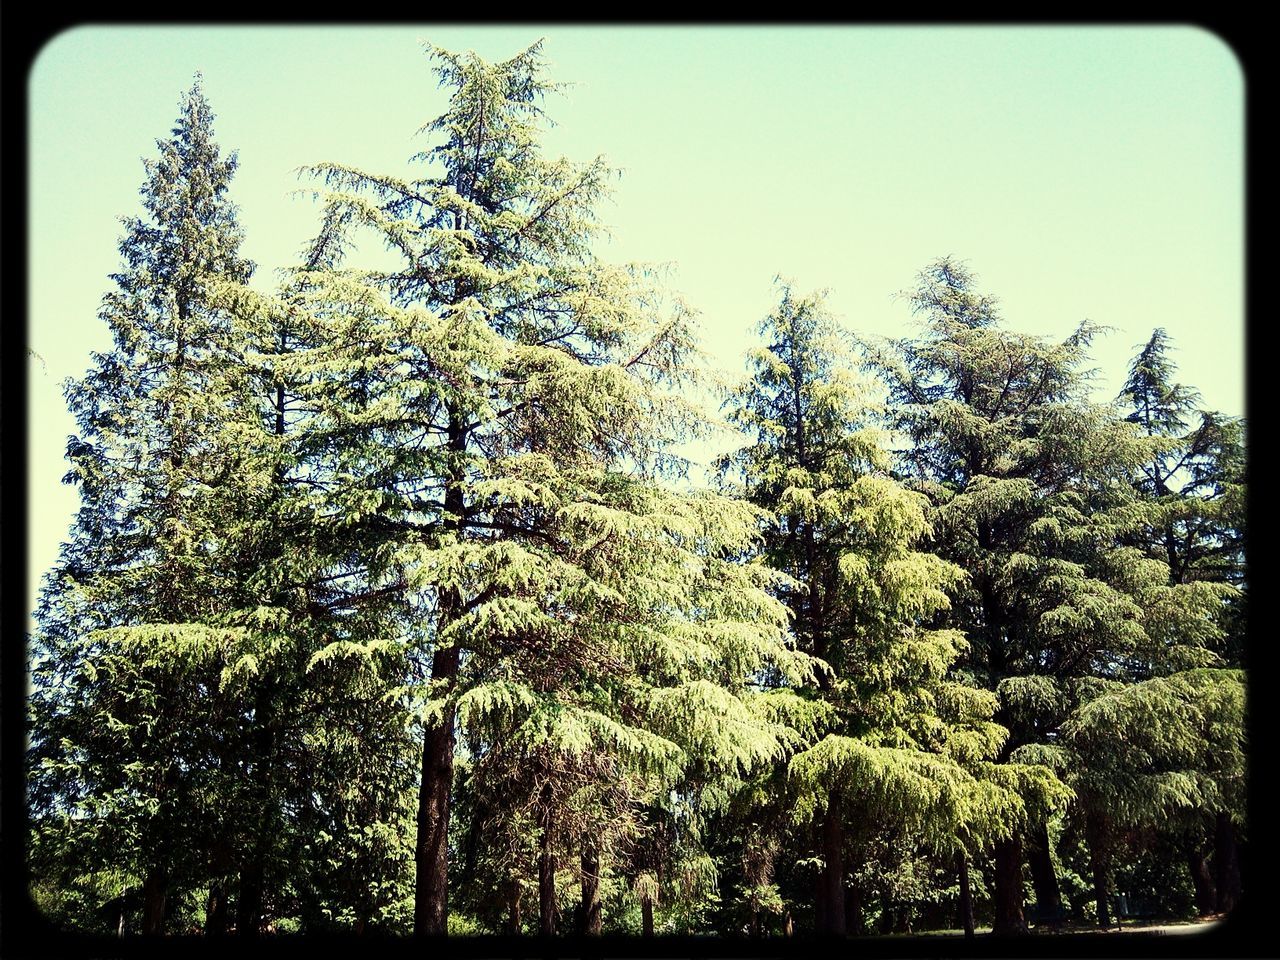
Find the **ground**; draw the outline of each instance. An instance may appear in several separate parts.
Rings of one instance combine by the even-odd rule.
[[[1155,919],[1147,920],[1127,918],[1122,921],[1120,926],[1102,932],[1096,925],[1080,923],[1064,923],[1054,928],[1032,926],[1032,935],[1065,935],[1081,933],[1095,934],[1103,932],[1117,934],[1136,933],[1150,935],[1184,935],[1206,932],[1215,928],[1223,919],[1221,914],[1209,917],[1186,920]],[[963,929],[916,931],[915,936],[963,936]],[[978,926],[975,931],[978,936],[991,934],[990,928]]]

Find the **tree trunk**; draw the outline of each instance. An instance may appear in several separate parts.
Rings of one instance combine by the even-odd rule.
[[[887,891],[882,890],[880,896],[881,911],[879,927],[879,933],[882,935],[887,935],[893,932],[894,922],[894,913],[892,904]]]
[[[521,906],[522,888],[518,880],[513,880],[510,885],[508,897],[508,908],[507,931],[508,935],[517,936],[522,932]]]
[[[240,889],[237,912],[237,932],[239,936],[252,938],[258,936],[261,926],[263,893],[264,887],[263,867],[261,857],[256,859],[241,870],[240,877]]]
[[[814,884],[814,931],[820,935],[825,931],[826,923],[825,867],[816,873]]]
[[[453,769],[454,735],[454,711],[448,708],[437,724],[425,732],[422,761],[422,777],[417,815],[417,840],[415,854],[418,878],[415,891],[414,932],[419,935],[443,935],[447,933],[447,836]],[[432,664],[432,679],[444,679],[450,687],[457,672],[459,652],[455,646],[434,652]]]
[[[823,853],[825,865],[823,875],[824,911],[826,924],[824,932],[843,937],[846,933],[843,879],[843,824],[839,814],[838,798],[834,796],[829,799],[823,822]]]
[[[273,823],[271,815],[272,791],[272,760],[275,744],[275,709],[273,703],[274,689],[269,683],[258,690],[254,703],[252,790],[256,811],[250,825],[253,843],[249,859],[241,866],[237,918],[237,934],[242,937],[255,938],[261,931],[265,885],[265,864],[271,844]]]
[[[1199,849],[1195,841],[1190,839],[1185,843],[1184,852],[1194,889],[1198,915],[1203,917],[1213,914],[1217,908],[1217,893],[1213,878],[1206,857]]]
[[[1027,839],[1028,862],[1035,892],[1037,918],[1039,922],[1052,922],[1060,918],[1062,911],[1059,885],[1053,865],[1049,839],[1046,824],[1042,823],[1032,828]]]
[[[416,935],[446,935],[448,917],[447,894],[448,853],[447,839],[454,760],[454,709],[444,711],[438,723],[425,731],[422,762],[422,777],[417,815],[417,840],[415,854],[417,881],[415,890],[414,931]],[[464,416],[456,410],[450,409],[447,448],[454,460],[449,469],[444,498],[445,528],[461,536],[464,531],[465,504],[461,458],[466,451],[467,435]],[[456,644],[434,650],[432,662],[432,680],[441,682],[439,697],[447,697],[456,681],[461,651]],[[462,601],[455,589],[441,590],[435,633],[438,639],[456,619],[462,609]]]
[[[229,836],[221,833],[212,845],[209,864],[210,874],[215,878],[211,884],[206,912],[205,927],[205,935],[215,937],[225,935],[229,922],[229,902],[226,880],[235,867],[234,852]],[[220,758],[220,768],[225,770],[229,763],[225,758]]]
[[[958,857],[957,867],[960,887],[959,906],[960,922],[964,930],[964,934],[967,939],[972,939],[975,935],[972,897],[967,856],[962,852]]]
[[[161,936],[164,932],[167,878],[165,871],[159,868],[153,868],[146,875],[143,887],[143,933],[150,936]]]
[[[642,935],[645,937],[652,937],[654,933],[652,898],[646,893],[642,898]]]
[[[593,840],[587,840],[584,844],[581,861],[582,873],[581,896],[581,933],[585,935],[599,935],[602,930],[602,904],[599,891],[600,874],[599,851]]]
[[[1224,812],[1217,815],[1214,856],[1215,860],[1215,874],[1218,912],[1229,913],[1238,903],[1242,888],[1235,829],[1229,815]]]
[[[783,934],[785,937],[789,937],[793,936],[794,930],[794,924],[792,915],[789,909],[785,913],[783,927]]]
[[[862,909],[862,891],[857,885],[845,888],[845,908],[846,930],[850,936],[861,936],[864,932],[864,921]]]
[[[542,791],[543,798],[542,809],[540,813],[541,826],[539,865],[539,931],[541,936],[555,936],[556,921],[555,859],[552,844],[552,818],[550,788],[549,783]]]
[[[1023,911],[1022,846],[1020,837],[1016,833],[1011,837],[994,845],[994,912],[993,933],[997,936],[1019,936],[1027,934],[1028,930]]]
[[[1091,817],[1086,819],[1086,839],[1089,850],[1089,855],[1096,905],[1098,925],[1105,930],[1111,927],[1111,919],[1107,900],[1108,896],[1107,882],[1107,846],[1104,828]]]
[[[228,918],[228,905],[225,890],[221,881],[215,881],[211,886],[207,905],[205,923],[205,935],[212,937],[219,937],[226,933]]]

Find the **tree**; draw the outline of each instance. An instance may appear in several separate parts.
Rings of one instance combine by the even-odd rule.
[[[316,436],[294,430],[289,392],[308,378],[273,355],[286,329],[275,316],[256,326],[247,286],[251,267],[236,255],[241,236],[225,194],[235,159],[221,160],[211,134],[212,115],[197,83],[142,192],[149,219],[130,220],[122,249],[127,264],[102,312],[117,342],[67,394],[82,430],[68,447],[83,499],[75,530],[43,594],[33,706],[33,799],[55,876],[112,875],[122,906],[142,886],[143,931],[160,934],[175,906],[202,916],[206,933],[254,935],[271,919],[291,912],[349,914],[357,925],[384,918],[388,878],[400,861],[388,853],[406,784],[398,769],[406,705],[392,697],[405,669],[394,609],[363,589],[367,571],[350,569],[352,535],[314,495],[309,458]],[[335,857],[343,865],[343,886],[325,882]],[[287,887],[301,879],[302,904],[286,903]],[[342,850],[336,853],[318,838],[337,834]]]
[[[921,321],[920,335],[871,350],[871,360],[890,383],[891,425],[907,443],[898,460],[904,473],[934,503],[934,550],[969,573],[966,588],[952,607],[951,625],[966,632],[972,647],[965,666],[1001,700],[996,720],[1011,731],[998,760],[1057,765],[1052,754],[1068,686],[1088,678],[1126,680],[1151,646],[1138,598],[1151,573],[1122,549],[1116,538],[1131,520],[1132,490],[1127,480],[1148,449],[1143,438],[1110,409],[1088,402],[1087,348],[1099,329],[1086,321],[1060,344],[1002,329],[995,299],[977,292],[974,277],[959,263],[945,258],[928,266],[908,300]],[[995,846],[996,933],[1010,934],[1025,931],[1021,894],[1024,831]],[[1048,857],[1047,841],[1040,829],[1035,855]],[[1052,875],[1047,860],[1032,876]]]
[[[975,838],[999,833],[997,817],[1009,818],[1022,808],[1015,793],[973,775],[1001,747],[1006,731],[991,721],[995,698],[950,673],[966,644],[962,634],[936,625],[963,575],[959,567],[914,548],[930,533],[925,499],[894,481],[881,433],[871,424],[875,409],[821,297],[796,298],[784,284],[779,306],[759,327],[768,345],[750,355],[754,374],[730,400],[730,417],[754,442],[723,461],[725,469],[738,468],[750,501],[773,507],[777,519],[766,531],[766,558],[792,578],[794,586],[784,594],[794,616],[799,647],[826,663],[819,679],[820,699],[810,705],[808,723],[817,735],[789,759],[789,782],[797,816],[813,821],[822,868],[817,899],[818,930],[845,934],[845,848],[861,853],[878,830],[898,830],[898,842],[923,842],[953,857]]]
[[[245,668],[254,677],[253,734],[244,747],[260,775],[246,799],[250,815],[244,826],[239,929],[250,936],[266,921],[264,895],[271,887],[280,899],[292,884],[297,893],[276,904],[311,929],[395,930],[404,927],[404,895],[409,892],[406,807],[414,772],[405,762],[410,714],[409,676],[416,612],[404,595],[404,566],[377,546],[385,528],[357,478],[365,463],[348,418],[367,410],[371,372],[352,359],[351,314],[326,310],[326,289],[312,279],[333,266],[333,252],[312,244],[300,266],[284,272],[282,288],[273,296],[227,280],[213,286],[216,302],[237,319],[239,358],[253,386],[259,416],[241,443],[256,452],[238,534],[236,563],[244,572],[241,601],[262,641]]]
[[[1233,808],[1240,800],[1244,766],[1243,737],[1244,684],[1241,671],[1205,668],[1185,671],[1131,683],[1097,682],[1062,727],[1063,743],[1071,753],[1073,771],[1070,777],[1082,808],[1100,925],[1109,926],[1108,881],[1113,850],[1121,837],[1183,821],[1190,815]]]
[[[41,594],[32,701],[32,798],[38,824],[63,836],[87,869],[124,871],[126,885],[142,883],[143,932],[162,933],[168,894],[201,876],[200,854],[222,816],[216,800],[228,787],[215,759],[235,709],[219,688],[241,633],[219,618],[235,576],[221,561],[231,484],[241,458],[225,441],[239,419],[255,416],[233,357],[231,320],[208,304],[206,281],[210,275],[245,282],[254,268],[238,254],[242,235],[226,193],[237,160],[223,157],[212,138],[212,115],[197,76],[169,139],[157,141],[160,158],[146,162],[147,178],[141,190],[145,216],[126,219],[120,250],[125,263],[99,313],[115,339],[112,351],[95,355],[92,369],[65,391],[81,432],[68,442],[69,481],[80,486],[81,502],[72,533]],[[196,849],[183,841],[195,829]]]
[[[697,672],[649,681],[632,691],[610,674],[637,663],[622,643],[637,629],[651,647],[664,632],[718,628],[716,611],[728,602],[678,566],[649,584],[618,579],[656,558],[623,552],[623,538],[716,570],[720,589],[748,589],[736,602],[761,606],[750,567],[740,570],[721,555],[740,549],[714,533],[717,524],[739,532],[749,527],[724,500],[674,500],[656,482],[674,462],[665,450],[692,421],[676,390],[692,348],[689,311],[666,301],[638,271],[607,266],[589,252],[595,205],[608,172],[600,160],[581,167],[540,157],[540,100],[549,90],[537,44],[503,64],[431,49],[442,84],[449,89],[449,109],[427,127],[441,142],[417,157],[431,165],[429,174],[411,182],[326,163],[311,171],[325,182],[323,227],[311,251],[334,265],[298,274],[320,339],[310,358],[336,386],[315,400],[317,429],[333,437],[331,503],[364,532],[362,551],[404,571],[406,595],[419,598],[431,663],[425,698],[414,930],[438,934],[448,930],[448,838],[457,731],[464,727],[475,757],[470,776],[503,778],[513,749],[537,776],[532,816],[541,835],[543,930],[549,929],[557,812],[581,786],[564,737],[576,742],[590,729],[604,736],[613,758],[669,748],[652,729],[675,701],[668,695],[616,727],[648,684],[701,683]],[[370,230],[403,259],[396,271],[361,271],[337,266],[356,229]],[[790,662],[772,613],[752,610],[759,648]],[[709,701],[709,713],[741,711],[731,697]],[[597,781],[609,767],[598,756],[580,761]],[[693,602],[706,628],[681,625]]]
[[[1167,566],[1168,583],[1163,602],[1150,608],[1163,611],[1158,628],[1167,638],[1169,657],[1156,665],[1156,672],[1207,666],[1243,666],[1243,632],[1246,582],[1244,509],[1245,501],[1244,421],[1199,408],[1199,392],[1176,382],[1169,335],[1158,327],[1133,360],[1119,398],[1129,409],[1127,419],[1151,439],[1151,451],[1133,478],[1142,509],[1140,522],[1126,541]],[[1240,889],[1235,832],[1245,822],[1241,778],[1193,815],[1182,840],[1202,910],[1231,909]],[[1215,857],[1221,875],[1216,885],[1208,877],[1201,851],[1205,814],[1212,816]],[[1242,714],[1237,714],[1235,727],[1226,739],[1234,744],[1243,740]]]

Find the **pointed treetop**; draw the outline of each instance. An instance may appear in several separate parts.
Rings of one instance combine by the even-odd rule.
[[[1174,382],[1176,367],[1168,355],[1171,345],[1171,339],[1163,328],[1156,328],[1130,365],[1128,377],[1118,397],[1131,403],[1134,411],[1125,419],[1144,428],[1148,434],[1170,435],[1179,433],[1186,429],[1188,415],[1192,414],[1200,400],[1199,392]]]
[[[999,318],[996,309],[999,300],[991,296],[976,293],[978,277],[968,268],[967,263],[945,255],[930,263],[918,276],[918,289],[903,294],[911,303],[913,313],[945,318],[971,328],[980,328],[998,324]]]

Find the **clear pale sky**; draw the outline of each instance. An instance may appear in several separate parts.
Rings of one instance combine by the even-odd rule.
[[[1061,338],[1085,317],[1116,329],[1095,347],[1100,400],[1115,396],[1135,347],[1160,325],[1173,336],[1181,380],[1200,389],[1207,407],[1244,414],[1243,209],[1243,77],[1232,51],[1214,35],[1191,27],[712,27],[422,26],[401,27],[80,27],[51,39],[30,73],[30,347],[40,355],[29,370],[29,597],[58,554],[77,502],[76,489],[60,484],[66,439],[76,429],[61,395],[62,380],[84,374],[92,351],[111,347],[96,310],[118,265],[119,216],[139,214],[143,166],[177,117],[179,97],[201,70],[221,147],[240,153],[231,193],[247,236],[243,252],[259,265],[254,285],[267,289],[313,231],[316,208],[292,173],[299,165],[333,159],[380,172],[408,173],[408,158],[426,144],[413,134],[444,105],[419,41],[503,60],[544,36],[553,79],[573,85],[549,102],[548,152],[584,161],[600,154],[624,171],[602,216],[613,232],[605,257],[673,264],[671,284],[702,316],[704,347],[719,368],[738,372],[755,323],[775,305],[774,275],[789,276],[798,292],[829,287],[831,308],[846,325],[862,333],[898,336],[912,331],[906,304],[894,298],[932,258],[948,254],[967,260],[1014,329]]]

